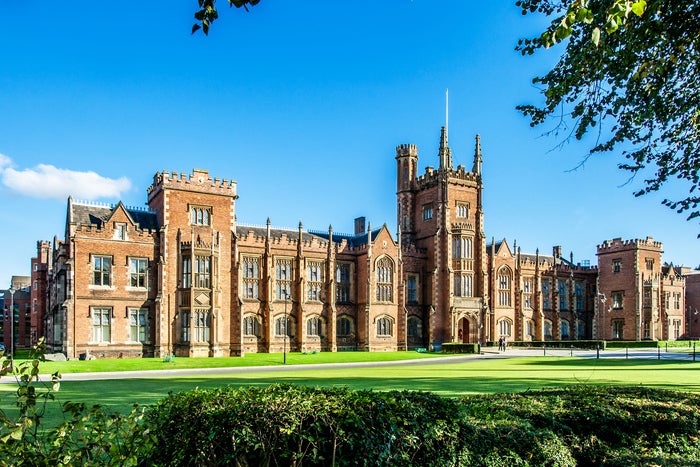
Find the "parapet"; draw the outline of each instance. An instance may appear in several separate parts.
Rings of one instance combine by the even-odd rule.
[[[149,201],[160,191],[164,189],[173,189],[212,194],[224,195],[236,198],[236,182],[232,180],[216,178],[212,178],[209,174],[207,170],[195,168],[189,176],[183,173],[163,171],[155,174],[152,185],[147,189]]]
[[[602,254],[607,253],[637,249],[653,249],[662,252],[663,246],[662,242],[656,241],[648,235],[645,239],[637,239],[623,240],[619,237],[611,240],[607,240],[597,247],[598,254]]]
[[[401,144],[396,147],[396,158],[407,157],[413,157],[418,158],[418,149],[416,145],[412,144]]]

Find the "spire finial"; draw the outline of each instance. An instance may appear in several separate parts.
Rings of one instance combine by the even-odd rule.
[[[476,136],[475,148],[474,161],[472,172],[478,175],[482,174],[481,173],[482,167],[482,156],[480,140],[480,136],[478,133]]]

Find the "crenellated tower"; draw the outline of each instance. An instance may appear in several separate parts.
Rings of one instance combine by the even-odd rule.
[[[413,145],[397,146],[397,220],[400,227],[403,254],[407,265],[405,281],[419,280],[422,309],[423,337],[428,344],[433,346],[446,342],[479,342],[483,340],[481,332],[486,306],[487,283],[485,258],[486,254],[482,200],[482,156],[480,139],[477,135],[472,171],[467,171],[464,165],[453,167],[452,151],[449,146],[447,128],[442,126],[438,154],[438,168],[427,166],[423,175],[417,176],[418,149]],[[426,255],[419,271],[411,270],[410,258],[419,254]]]

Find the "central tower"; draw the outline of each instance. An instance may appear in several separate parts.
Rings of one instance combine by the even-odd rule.
[[[397,218],[405,263],[410,261],[410,256],[419,254],[427,259],[421,272],[421,301],[425,308],[424,323],[426,327],[424,337],[431,347],[447,342],[477,343],[483,341],[482,326],[487,301],[486,254],[482,200],[482,156],[479,136],[477,134],[472,168],[469,172],[462,164],[453,169],[451,149],[448,144],[447,127],[442,127],[438,153],[439,167],[427,166],[423,175],[417,176],[418,148],[413,145],[401,145],[396,148],[397,174]]]

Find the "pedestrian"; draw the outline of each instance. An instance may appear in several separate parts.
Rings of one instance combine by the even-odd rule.
[[[503,345],[503,351],[506,351],[507,343],[507,339],[504,335],[503,338],[503,342],[502,347]]]
[[[500,353],[501,349],[502,351],[504,346],[503,343],[503,336],[500,336],[498,342],[498,350]]]

